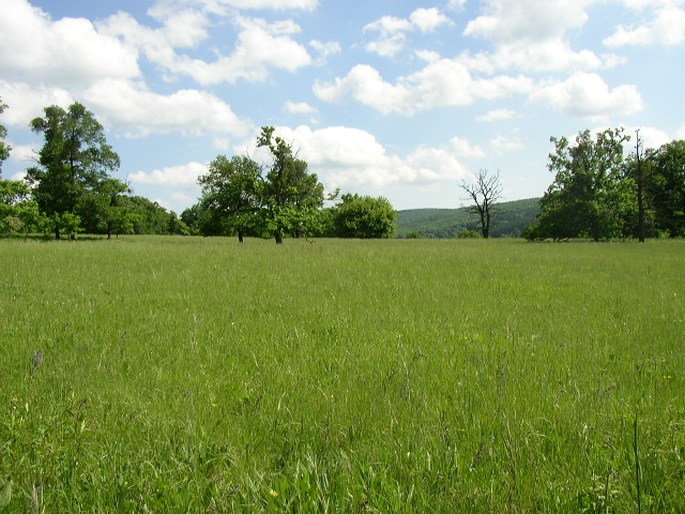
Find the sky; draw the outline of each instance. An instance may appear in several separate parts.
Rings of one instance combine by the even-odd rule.
[[[622,126],[631,134],[638,128],[644,146],[654,147],[685,136],[685,0],[166,0],[0,0],[0,99],[9,106],[0,117],[14,150],[1,169],[3,178],[19,178],[34,162],[43,141],[27,127],[48,105],[84,104],[104,127],[108,142],[122,159],[115,176],[129,183],[134,192],[179,213],[199,200],[198,178],[217,155],[247,155],[265,163],[254,143],[262,126],[275,126],[329,191],[387,197],[397,210],[420,208],[457,208],[468,203],[458,185],[482,169],[500,173],[504,201],[542,196],[554,178],[547,168],[551,136],[573,138],[580,131]]]

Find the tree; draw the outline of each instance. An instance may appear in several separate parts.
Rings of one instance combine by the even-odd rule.
[[[229,160],[226,156],[221,155],[209,164],[207,173],[198,179],[202,189],[199,209],[203,214],[200,220],[201,232],[206,235],[230,235],[237,234],[239,240],[242,244],[245,234],[258,223],[258,214],[261,207],[262,176],[260,166],[253,160],[248,157],[239,157],[235,156]]]
[[[39,210],[37,203],[30,196],[30,191],[26,183],[22,181],[4,180],[0,179],[0,234],[25,233],[42,230],[45,221]]]
[[[107,143],[102,125],[96,120],[92,113],[79,103],[74,103],[66,111],[62,108],[54,105],[44,109],[44,117],[35,118],[30,125],[33,131],[44,136],[44,144],[39,154],[38,165],[27,170],[27,179],[33,187],[33,194],[41,210],[53,221],[55,238],[60,239],[63,228],[69,227],[69,231],[74,235],[73,224],[83,214],[84,200],[90,195],[98,195],[103,181],[108,178],[110,173],[118,169],[120,162],[119,157]]]
[[[460,184],[461,189],[467,193],[469,200],[473,202],[471,209],[479,218],[482,236],[487,239],[490,234],[492,219],[496,214],[495,204],[502,196],[502,188],[499,170],[495,175],[490,175],[486,169],[482,169],[475,175],[475,182],[468,183],[464,181]]]
[[[662,146],[658,150],[647,153],[646,158],[649,171],[645,187],[649,201],[654,211],[656,228],[663,231],[667,232],[670,238],[685,236],[685,140],[676,140]]]
[[[2,164],[9,156],[11,148],[4,140],[7,135],[7,131],[4,125],[0,124],[0,175],[1,177]],[[7,105],[3,103],[0,96],[0,114],[2,114],[7,107]]]
[[[84,230],[89,233],[105,233],[111,239],[112,234],[127,233],[128,219],[134,214],[121,202],[122,195],[129,192],[127,185],[118,179],[108,177],[98,182],[95,188],[84,191],[80,204],[80,209]]]
[[[588,129],[579,133],[573,146],[565,137],[558,139],[554,137],[549,139],[555,146],[555,151],[549,154],[548,169],[555,174],[555,178],[540,202],[541,211],[535,225],[527,231],[528,237],[561,239],[579,237],[590,237],[596,241],[624,235],[625,221],[636,205],[634,191],[623,178],[623,144],[630,139],[620,127],[597,133],[594,139]]]
[[[258,147],[267,147],[272,157],[273,161],[265,178],[262,199],[265,210],[265,218],[268,230],[274,235],[277,244],[282,244],[284,234],[288,233],[297,237],[311,230],[311,226],[318,216],[318,210],[323,204],[324,194],[323,185],[319,182],[316,174],[308,173],[306,162],[296,158],[291,145],[287,143],[280,137],[274,135],[275,127],[267,126],[262,129],[257,141]]]
[[[333,225],[336,237],[351,238],[391,238],[395,232],[398,215],[388,200],[382,197],[360,196],[356,194],[345,194],[341,196],[342,202],[333,209]]]

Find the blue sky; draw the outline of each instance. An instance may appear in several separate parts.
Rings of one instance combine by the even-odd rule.
[[[82,102],[106,128],[108,141],[122,158],[118,177],[129,182],[134,191],[179,213],[198,199],[197,177],[218,154],[263,157],[253,146],[261,125],[275,125],[328,189],[387,197],[397,209],[433,207],[456,208],[466,201],[457,184],[482,168],[500,172],[506,201],[542,195],[553,178],[546,168],[551,136],[574,136],[579,130],[623,126],[631,133],[638,128],[647,147],[685,137],[685,0],[443,0],[439,1],[209,0],[0,0],[0,97],[9,107],[1,117],[14,151],[2,167],[3,178],[18,178],[29,165],[42,141],[26,127],[47,105]]]

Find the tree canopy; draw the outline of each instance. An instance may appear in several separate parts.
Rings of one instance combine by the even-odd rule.
[[[297,158],[290,144],[275,134],[275,127],[263,127],[257,139],[257,146],[267,148],[271,161],[265,168],[251,158],[235,156],[231,158],[220,155],[209,164],[207,173],[198,178],[203,191],[199,203],[183,213],[182,217],[192,222],[203,235],[236,235],[242,241],[244,235],[257,235],[274,237],[277,243],[282,243],[285,235],[298,236],[310,234],[315,231],[323,201],[323,186],[314,173],[309,173],[307,163]]]
[[[341,198],[342,202],[332,209],[332,223],[335,237],[350,238],[390,238],[395,234],[398,215],[388,200],[382,197],[360,196],[356,194],[344,194]]]
[[[1,174],[3,161],[7,159],[9,156],[11,148],[5,141],[7,134],[7,130],[4,125],[0,124],[0,176]],[[4,104],[0,96],[0,113],[1,115],[8,106]]]
[[[262,201],[264,206],[267,230],[273,234],[277,243],[282,243],[284,234],[289,233],[296,236],[308,233],[315,221],[324,199],[324,189],[316,174],[308,172],[307,162],[297,158],[291,145],[282,138],[274,135],[275,129],[271,126],[264,126],[257,140],[257,146],[267,148],[272,158],[272,162],[264,179]]]
[[[630,138],[622,128],[604,130],[593,137],[589,130],[581,131],[572,145],[566,138],[551,138],[556,150],[549,155],[549,170],[556,173],[554,181],[540,201],[541,210],[536,222],[527,229],[525,237],[562,239],[580,237],[597,241],[620,237],[636,237],[643,242],[645,236],[665,235],[672,238],[685,235],[685,141],[673,141],[656,149],[642,149],[639,135],[632,154],[624,158],[624,151]]]
[[[565,137],[549,139],[555,146],[555,151],[549,154],[548,169],[555,174],[554,180],[540,201],[541,211],[536,225],[531,231],[537,236],[559,239],[581,237],[589,237],[596,241],[621,236],[626,213],[634,206],[632,190],[623,180],[623,143],[630,139],[620,128],[601,131],[593,138],[589,129],[579,133],[573,144]]]
[[[231,235],[236,234],[242,243],[244,236],[253,231],[259,224],[259,212],[262,205],[263,180],[261,167],[251,158],[234,156],[230,160],[226,156],[220,155],[209,164],[207,173],[199,178],[199,182],[202,188],[201,205],[200,210],[203,214],[198,222],[201,226],[202,233],[206,235]]]
[[[110,173],[116,171],[120,165],[119,157],[107,143],[103,128],[90,111],[79,103],[74,103],[66,110],[54,105],[44,109],[44,117],[35,118],[30,125],[34,132],[44,136],[44,144],[39,153],[38,166],[27,169],[27,179],[33,187],[32,192],[41,210],[52,220],[55,237],[59,239],[64,229],[72,235],[82,228],[82,220],[91,228],[100,224],[107,211],[106,206],[112,195],[125,190],[126,186],[110,177]]]

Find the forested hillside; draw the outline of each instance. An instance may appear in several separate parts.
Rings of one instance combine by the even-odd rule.
[[[399,211],[398,227],[397,236],[401,238],[413,237],[434,238],[455,238],[465,231],[469,230],[479,232],[479,226],[477,216],[467,207],[456,209],[416,209]],[[507,202],[497,204],[498,215],[494,218],[491,233],[492,237],[520,237],[524,229],[532,223],[539,210],[539,198],[534,198]]]

